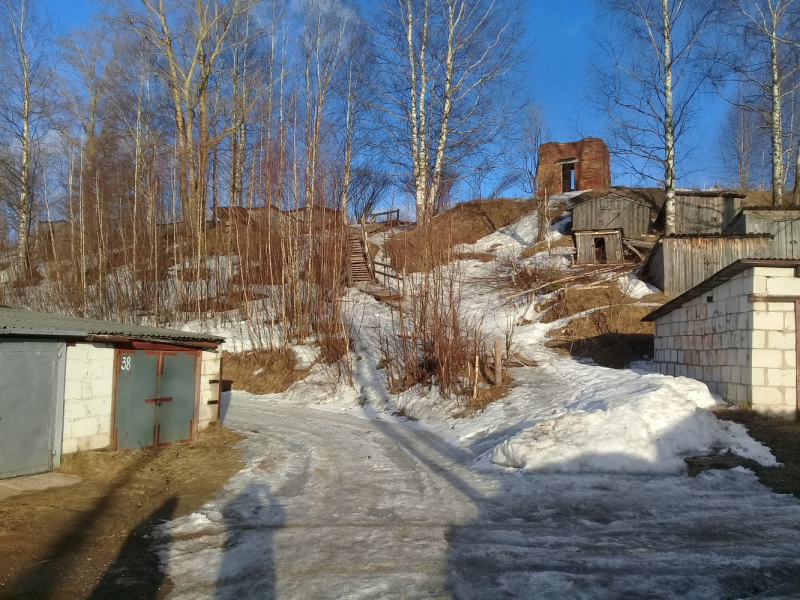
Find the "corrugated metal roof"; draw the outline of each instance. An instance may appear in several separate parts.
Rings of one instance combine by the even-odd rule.
[[[662,236],[659,240],[664,239],[688,239],[711,238],[728,238],[732,239],[745,238],[771,238],[775,236],[770,233],[719,233],[707,234],[671,234]]]
[[[758,267],[800,267],[800,260],[792,259],[770,259],[741,259],[725,267],[707,279],[644,317],[641,321],[654,321],[659,318],[666,315],[694,299],[715,288],[749,268]]]
[[[111,336],[121,336],[145,339],[223,343],[224,339],[213,335],[156,327],[126,324],[20,309],[0,306],[0,335],[17,335],[49,337],[77,337],[86,338],[94,335]]]

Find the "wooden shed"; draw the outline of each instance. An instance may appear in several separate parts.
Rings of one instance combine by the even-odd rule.
[[[611,189],[601,195],[588,194],[578,199],[577,204],[572,210],[573,220],[573,229],[583,231],[590,230],[621,229],[623,237],[630,238],[637,238],[647,235],[651,227],[651,223],[658,214],[659,208],[643,197],[620,189]]]
[[[676,235],[659,238],[641,268],[640,279],[661,289],[668,295],[674,297],[679,295],[699,284],[723,268],[741,259],[769,258],[772,234],[727,234],[723,235]]]
[[[723,190],[676,190],[675,214],[676,222],[675,232],[680,235],[717,235],[721,234],[743,206],[745,194],[737,191]],[[665,220],[664,208],[662,207],[658,220],[659,225],[663,227]]]
[[[622,243],[622,229],[607,229],[603,230],[573,231],[577,253],[577,262],[584,265],[603,264],[620,264],[624,262],[624,257]]]
[[[727,227],[724,232],[734,234],[770,234],[774,236],[770,248],[770,258],[783,259],[800,259],[800,207],[766,206],[768,207],[744,207]]]

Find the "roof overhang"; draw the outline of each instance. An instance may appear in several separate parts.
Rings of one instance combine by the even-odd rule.
[[[642,321],[654,321],[668,314],[729,280],[748,269],[756,267],[800,268],[800,260],[794,259],[741,259],[725,267],[699,284],[642,318]]]

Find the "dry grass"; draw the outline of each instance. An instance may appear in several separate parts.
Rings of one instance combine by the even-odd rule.
[[[493,261],[497,257],[493,254],[488,252],[464,252],[460,253],[453,253],[453,259],[458,260],[476,260],[485,263]]]
[[[385,251],[399,270],[404,269],[408,272],[428,271],[439,265],[449,263],[454,257],[450,249],[459,244],[472,244],[500,228],[510,224],[535,209],[535,201],[522,202],[508,199],[489,199],[464,202],[434,217],[427,227],[418,227],[412,230],[396,234],[386,241]]]
[[[244,438],[230,430],[216,426],[200,432],[194,442],[138,452],[99,450],[64,456],[60,472],[80,476],[84,481],[71,486],[27,493],[0,501],[0,598],[48,598],[52,600],[69,600],[77,598],[165,598],[171,589],[171,583],[159,569],[158,558],[152,551],[152,532],[161,522],[195,512],[218,491],[244,465],[239,461],[240,451],[231,447]]]
[[[654,307],[632,305],[638,301],[626,295],[615,284],[603,287],[587,288],[569,288],[563,291],[558,298],[550,303],[552,309],[543,317],[542,322],[550,322],[595,308],[607,306],[584,317],[573,319],[567,326],[550,332],[552,339],[546,345],[561,354],[593,359],[599,365],[614,368],[625,368],[633,361],[653,358],[653,323],[641,321]],[[643,302],[661,303],[667,300],[663,293],[644,297]]]
[[[297,362],[292,352],[287,349],[281,349],[238,354],[224,353],[222,364],[222,378],[231,382],[232,389],[244,390],[257,395],[283,392],[293,383],[306,377],[311,370],[296,369]]]
[[[550,248],[565,247],[569,247],[574,248],[574,242],[571,235],[566,235],[558,240],[549,244],[545,241],[536,242],[535,244],[524,249],[520,255],[520,259],[524,259],[529,258],[540,252],[546,251]]]
[[[508,372],[504,368],[503,377],[503,383],[499,386],[492,385],[488,387],[478,387],[476,397],[468,397],[466,401],[466,405],[464,410],[454,416],[458,418],[465,418],[473,416],[474,414],[483,410],[492,403],[505,397],[513,387],[513,379]],[[483,382],[488,384],[488,381]]]

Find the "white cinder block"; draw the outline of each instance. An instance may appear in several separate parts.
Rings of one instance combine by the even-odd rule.
[[[793,369],[796,368],[796,351],[793,350],[789,351],[783,351],[783,363],[784,367]]]
[[[741,384],[748,383],[744,381],[743,382],[741,374],[742,372],[742,367],[736,366],[731,367],[730,381],[734,383]]]
[[[82,418],[87,416],[87,411],[85,403],[81,401],[71,400],[65,400],[64,405],[64,418],[69,420]]]
[[[784,390],[784,404],[794,407],[797,407],[796,391],[796,387],[786,387]]]
[[[81,382],[81,397],[84,399],[90,399],[93,397],[92,378],[84,378]]]
[[[767,290],[767,277],[759,275],[754,275],[751,280],[752,282],[752,294],[765,294]]]
[[[109,412],[110,410],[110,405],[113,394],[113,380],[110,376],[105,378],[100,378],[94,379],[92,383],[93,397],[99,399],[109,402]]]
[[[795,331],[795,312],[792,310],[784,313],[785,326],[785,330],[790,331]]]
[[[784,314],[781,312],[771,311],[773,312],[761,311],[756,311],[753,316],[753,328],[757,330],[767,330],[782,331],[784,327]]]
[[[754,350],[752,362],[753,367],[776,368],[781,368],[783,364],[783,353],[779,350],[774,350],[767,349],[763,350]]]
[[[762,368],[753,368],[750,370],[751,376],[750,383],[754,386],[762,386],[766,385],[766,369]]]
[[[82,380],[79,379],[75,380],[65,380],[65,389],[64,396],[65,400],[78,400],[82,398]]]
[[[794,332],[787,333],[780,331],[769,331],[767,335],[767,340],[766,345],[768,349],[790,350],[795,348],[795,336]]]
[[[752,386],[752,392],[753,404],[774,405],[779,405],[783,404],[783,395],[780,390],[770,387]]]
[[[111,428],[111,420],[110,415],[105,418],[97,418],[97,434],[103,435],[110,436]]]
[[[85,377],[86,373],[86,360],[73,360],[67,359],[65,367],[65,380],[70,381],[79,380]]]
[[[794,369],[767,369],[767,385],[775,387],[784,386],[796,385],[796,377]]]
[[[66,359],[69,360],[84,361],[88,358],[91,345],[86,343],[77,343],[73,346],[67,346]]]
[[[766,348],[766,332],[762,330],[752,330],[752,349],[762,349]]]
[[[766,282],[766,293],[772,295],[800,295],[800,279],[792,277],[769,277]]]
[[[93,417],[84,417],[86,418],[77,419],[69,421],[69,437],[73,438],[77,438],[89,436],[97,434],[99,431],[98,419]]]
[[[78,443],[76,439],[69,438],[71,439],[64,439],[62,443],[62,451],[61,449],[62,454],[69,454],[74,453],[78,451]]]

